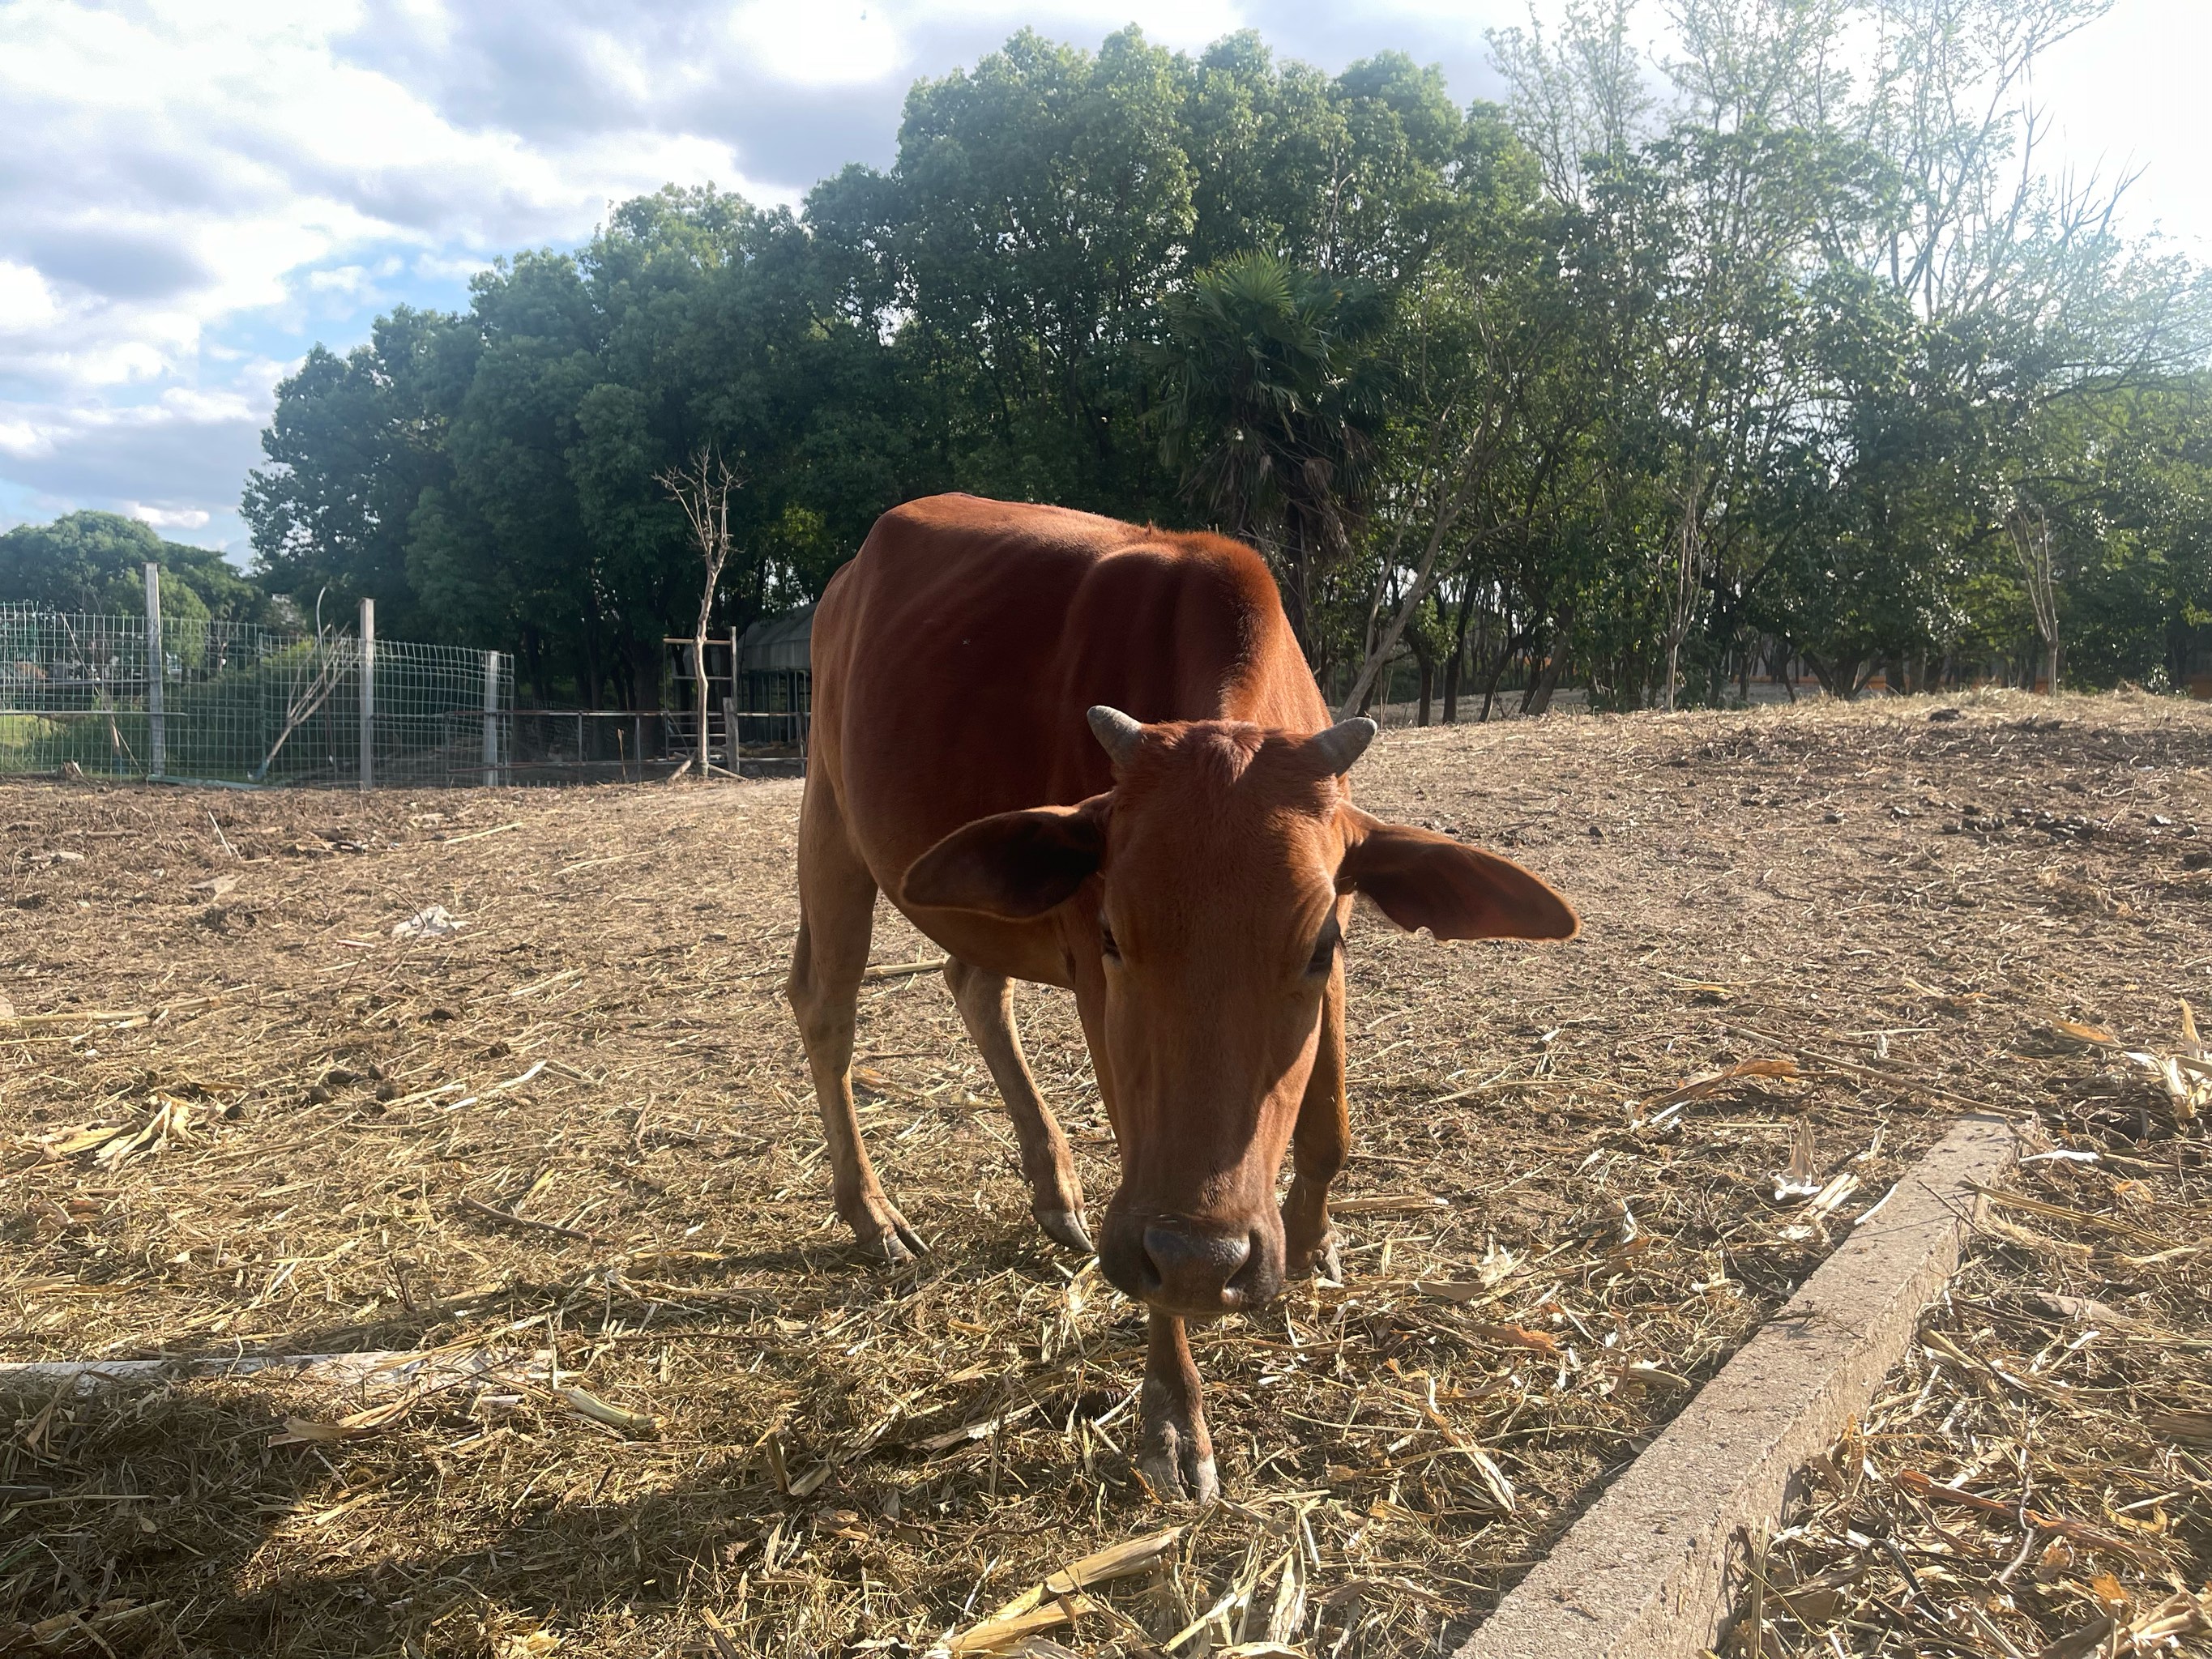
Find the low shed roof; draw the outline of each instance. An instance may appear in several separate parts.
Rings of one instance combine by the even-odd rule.
[[[738,643],[741,672],[811,671],[811,634],[814,607],[810,605],[782,616],[757,621],[741,635]]]

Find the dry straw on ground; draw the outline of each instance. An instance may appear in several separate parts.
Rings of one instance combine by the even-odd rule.
[[[1576,898],[1589,929],[1571,947],[1444,947],[1363,918],[1352,945],[1351,1079],[1360,1149],[1343,1186],[1346,1277],[1200,1337],[1229,1502],[1201,1515],[1153,1505],[1129,1472],[1140,1316],[1030,1223],[1007,1127],[921,940],[885,912],[861,1013],[863,1118],[891,1195],[937,1247],[916,1269],[885,1274],[860,1261],[829,1214],[820,1143],[780,983],[793,930],[791,784],[371,798],[8,786],[0,943],[0,1359],[439,1351],[439,1366],[335,1383],[277,1372],[0,1397],[0,1638],[57,1652],[850,1655],[951,1650],[1413,1655],[1456,1638],[1966,1104],[2045,1113],[2099,1088],[2101,1051],[2048,1044],[2053,1019],[2153,1030],[2206,975],[2212,816],[2208,711],[2150,700],[1988,698],[1937,720],[1929,702],[1391,732],[1360,770],[1363,805],[1514,850]],[[1112,1189],[1112,1152],[1066,1000],[1026,991],[1017,1005],[1042,1088],[1066,1121],[1094,1205]]]
[[[1775,1538],[1759,1542],[1739,1608],[1733,1647],[1744,1656],[1947,1651],[2002,1659],[2212,1652],[2212,1059],[2185,1000],[2171,1036],[2127,1040],[2078,1021],[2055,1024],[2052,1038],[2104,1060],[2092,1084],[2045,1108],[2016,1175],[1993,1192],[1974,1254],[1866,1414],[1811,1472],[1810,1498]]]

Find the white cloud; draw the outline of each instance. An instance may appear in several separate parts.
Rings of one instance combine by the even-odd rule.
[[[0,167],[0,258],[40,279],[51,324],[28,341],[19,328],[0,341],[0,372],[83,389],[189,371],[203,331],[213,320],[288,301],[299,273],[357,252],[408,245],[447,254],[457,246],[492,252],[524,242],[586,233],[611,198],[708,172],[737,182],[740,171],[727,143],[641,124],[557,144],[530,143],[513,131],[458,124],[418,91],[341,54],[340,39],[362,20],[360,7],[332,5],[310,12],[247,5],[161,5],[128,14],[31,0],[0,9],[0,105],[10,110],[12,156]],[[637,101],[644,70],[607,40],[597,57]]]
[[[227,547],[242,539],[236,508],[244,475],[259,459],[258,435],[270,410],[276,366],[256,361],[247,370],[259,382],[257,392],[170,386],[143,403],[119,404],[97,399],[35,402],[0,400],[0,502],[21,498],[51,514],[92,505],[129,513],[154,523],[208,534],[193,538]]]
[[[878,81],[892,73],[904,59],[904,45],[880,0],[831,0],[828,5],[794,6],[787,0],[757,0],[738,9],[731,19],[731,30],[738,46],[775,78],[801,86],[834,86]]]
[[[1177,49],[1198,48],[1241,27],[1267,22],[1265,4],[1243,4],[1237,0],[913,0],[896,8],[914,19],[939,26],[984,24],[1002,33],[1024,27],[1093,46],[1098,37],[1134,22],[1152,40]],[[1391,20],[1366,10],[1370,33],[1380,42],[1389,29]],[[940,74],[951,65],[930,65],[927,73]]]
[[[177,529],[197,530],[204,528],[210,520],[211,514],[200,508],[167,509],[131,501],[125,507],[127,514],[155,528],[163,530]]]
[[[431,283],[464,282],[478,272],[490,268],[493,256],[463,253],[447,255],[426,252],[415,256],[407,267],[409,273],[419,282]]]
[[[308,6],[168,0],[113,9],[48,0],[0,4],[0,106],[9,122],[0,165],[0,485],[46,500],[146,507],[185,526],[194,512],[230,521],[278,366],[334,324],[349,345],[374,309],[443,287],[515,247],[587,235],[610,203],[674,179],[747,184],[728,140],[655,115],[652,61],[641,45],[605,28],[577,39],[609,99],[599,119],[536,135],[451,106],[438,84],[364,58],[358,37],[383,16],[425,51],[448,42],[465,19],[431,3],[382,11],[358,0]]]
[[[0,260],[0,335],[26,334],[52,321],[58,308],[52,289],[41,272],[32,265]]]

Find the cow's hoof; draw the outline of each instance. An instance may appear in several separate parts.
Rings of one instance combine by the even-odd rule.
[[[1137,1462],[1138,1471],[1156,1498],[1164,1502],[1187,1501],[1209,1504],[1219,1496],[1219,1486],[1210,1437],[1194,1403],[1164,1399],[1154,1381],[1148,1377]]]
[[[1332,1228],[1317,1245],[1288,1253],[1287,1273],[1290,1277],[1310,1276],[1332,1284],[1342,1284],[1343,1279],[1339,1235]]]
[[[1163,1502],[1189,1501],[1201,1505],[1212,1504],[1220,1495],[1215,1460],[1211,1455],[1200,1453],[1193,1443],[1170,1428],[1163,1434],[1150,1435],[1138,1461],[1138,1469],[1156,1498]]]
[[[1067,1249],[1083,1254],[1096,1254],[1096,1246],[1088,1232],[1081,1210],[1042,1209],[1035,1212],[1036,1218],[1042,1231],[1051,1239]]]
[[[885,1205],[878,1229],[872,1231],[855,1231],[861,1249],[887,1266],[899,1266],[928,1252],[928,1246],[896,1211]]]

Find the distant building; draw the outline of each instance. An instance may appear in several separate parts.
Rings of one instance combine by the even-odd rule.
[[[811,604],[790,613],[756,622],[738,637],[737,706],[745,713],[807,712],[811,710],[811,635],[815,607]]]

